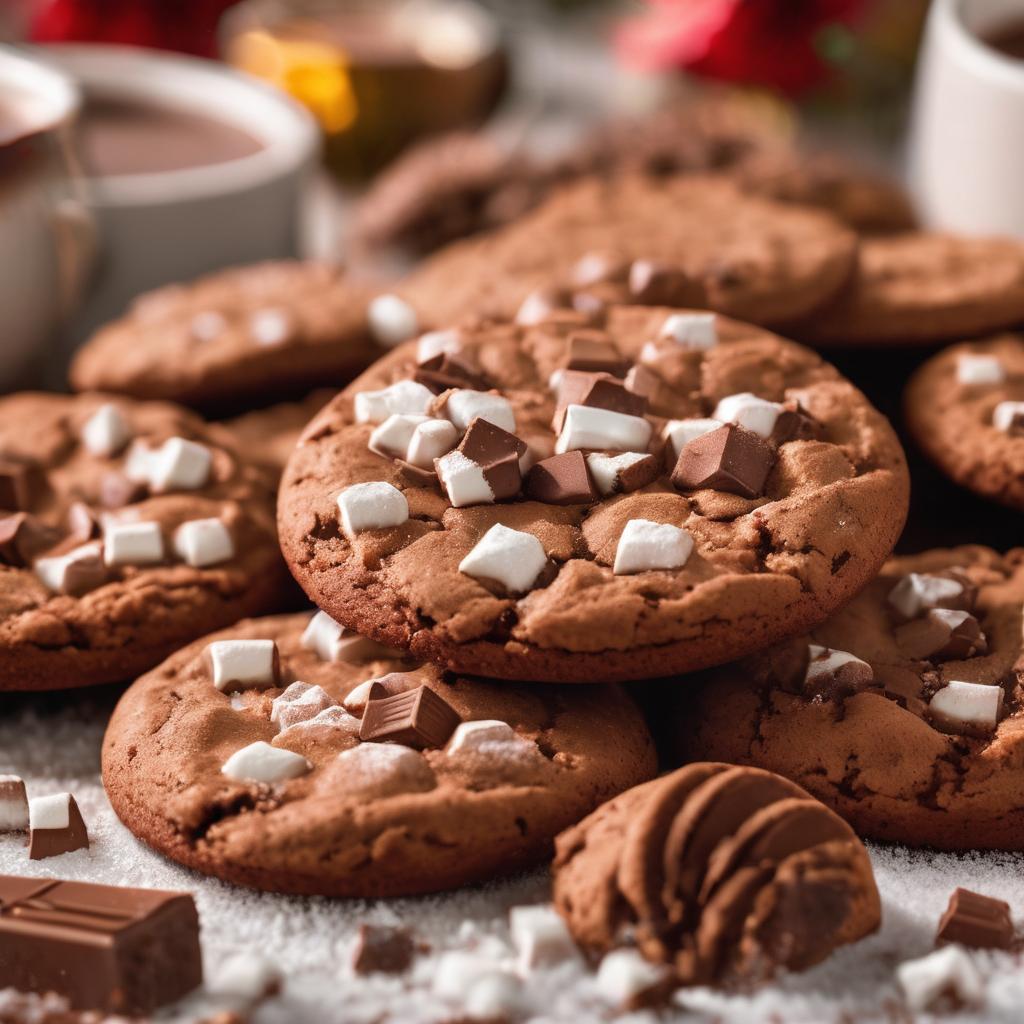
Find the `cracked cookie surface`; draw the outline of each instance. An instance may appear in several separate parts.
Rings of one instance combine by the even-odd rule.
[[[814,353],[753,326],[718,317],[718,344],[699,352],[657,337],[673,309],[613,306],[600,320],[601,329],[626,362],[641,363],[646,377],[652,454],[663,459],[662,427],[671,419],[708,417],[722,398],[748,391],[773,402],[790,402],[806,410],[818,425],[820,439],[781,443],[760,494],[753,499],[711,488],[679,490],[670,482],[671,463],[648,485],[588,503],[555,505],[521,498],[455,509],[436,484],[409,484],[398,461],[368,450],[373,424],[356,422],[355,396],[410,379],[417,371],[415,343],[398,349],[353,383],[310,424],[286,468],[279,499],[279,535],[292,572],[316,604],[350,628],[444,666],[491,677],[566,682],[652,678],[718,663],[809,629],[856,593],[888,558],[906,516],[908,480],[902,451],[890,425],[855,388]],[[458,343],[512,407],[517,434],[540,459],[553,454],[555,397],[548,380],[565,362],[580,318],[558,317],[531,328],[494,322],[462,327]],[[540,539],[550,570],[530,592],[513,597],[460,571],[460,563],[491,526],[499,524]],[[627,522],[638,519],[681,527],[694,541],[693,552],[681,569],[615,574],[613,564]],[[382,480],[402,491],[410,516],[398,527],[368,530],[349,539],[340,525],[336,498],[351,484]]]
[[[449,675],[378,649],[357,662],[327,661],[301,643],[310,617],[302,614],[246,621],[185,648],[136,683],[124,694],[110,722],[103,748],[103,782],[117,814],[136,835],[170,857],[196,869],[247,886],[284,892],[367,897],[441,891],[534,864],[549,856],[554,836],[615,794],[655,775],[654,747],[638,709],[623,691],[610,685],[580,688],[567,695],[524,685],[510,686]],[[364,710],[345,711],[354,689],[366,680],[383,677],[392,689],[426,687],[443,700],[464,723],[481,720],[507,724],[511,732],[475,746],[454,736],[422,749],[358,739]],[[277,684],[265,689],[223,693],[215,688],[203,656],[208,642],[274,639],[281,663]],[[222,767],[239,748],[261,741],[307,759],[308,770],[299,777],[273,784],[238,781],[222,773]],[[323,688],[327,711],[279,730],[272,718],[274,703],[295,680]],[[397,752],[403,756],[397,771],[371,758]],[[352,760],[354,750],[371,757],[361,766]]]
[[[674,701],[672,735],[679,758],[714,758],[766,768],[794,780],[846,818],[862,836],[942,849],[1024,849],[1024,817],[1019,794],[1024,771],[1024,723],[1020,711],[1020,690],[1024,667],[1021,608],[1024,601],[1024,549],[1001,555],[987,548],[969,546],[897,558],[843,611],[810,634],[812,643],[853,655],[869,665],[872,673],[854,691],[828,695],[806,684],[807,644],[803,640],[713,671]],[[909,573],[966,581],[971,600],[946,604],[971,609],[985,639],[984,646],[965,653],[923,656],[921,649],[907,650],[908,639],[919,641],[892,612],[888,596]],[[954,681],[1003,691],[989,720],[957,725],[936,714],[934,698]]]

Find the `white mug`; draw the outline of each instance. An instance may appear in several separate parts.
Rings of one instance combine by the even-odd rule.
[[[971,234],[1012,234],[1024,237],[1024,61],[1006,56],[982,41],[993,31],[1024,18],[1024,0],[933,0],[928,20],[916,84],[910,154],[910,174],[922,219],[931,227]]]

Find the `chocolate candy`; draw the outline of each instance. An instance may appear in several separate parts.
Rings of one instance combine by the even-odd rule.
[[[60,793],[47,796],[34,798],[29,804],[29,858],[33,860],[44,859],[80,849],[88,848],[89,840],[86,826],[74,797],[69,793]]]
[[[565,411],[572,404],[604,409],[636,417],[643,417],[647,410],[647,397],[627,389],[624,382],[608,374],[573,370],[564,370],[560,377],[555,415],[553,419],[553,428],[557,433],[562,428]]]
[[[12,511],[25,511],[30,507],[34,487],[35,468],[29,463],[11,458],[0,456],[0,509]]]
[[[805,673],[803,690],[805,695],[827,700],[850,695],[863,691],[874,683],[874,671],[868,663],[847,652],[810,644],[808,651],[808,660]]]
[[[821,425],[797,403],[788,404],[779,412],[769,438],[770,442],[777,446],[793,441],[814,440],[819,440],[822,435]]]
[[[588,467],[595,485],[602,496],[618,493],[627,493],[641,488],[653,482],[660,474],[659,460],[653,455],[635,452],[628,452],[615,455],[609,455],[601,453],[591,453],[586,456]]]
[[[359,930],[356,947],[353,955],[352,966],[356,974],[383,973],[401,974],[408,969],[412,962],[415,951],[415,945],[411,933],[405,928],[382,925],[362,924]]]
[[[57,543],[60,538],[59,532],[34,516],[22,512],[0,518],[0,563],[20,567],[29,566],[34,558]]]
[[[480,367],[466,355],[455,351],[444,351],[420,363],[413,378],[418,383],[423,384],[437,395],[451,388],[466,388],[483,391],[490,389],[492,385]]]
[[[29,827],[29,808],[25,784],[20,777],[13,775],[0,775],[0,833],[9,832],[25,832]]]
[[[987,640],[977,619],[966,611],[936,608],[929,610],[922,616],[898,627],[895,632],[897,641],[902,650],[911,658],[937,661],[968,658],[987,653]]]
[[[522,483],[519,460],[527,450],[527,445],[520,438],[483,418],[477,417],[471,423],[457,450],[466,458],[480,466],[496,500],[508,499],[518,493]]]
[[[460,717],[444,700],[428,687],[422,685],[410,691],[389,697],[368,700],[360,728],[360,739],[366,741],[392,741],[417,749],[442,748],[460,721]]]
[[[685,444],[680,451],[671,479],[676,488],[687,490],[710,488],[736,494],[748,498],[754,498],[762,494],[767,477],[775,461],[773,448],[753,432],[735,424],[728,423]]]
[[[607,373],[614,377],[624,377],[631,364],[616,348],[609,335],[602,331],[590,329],[577,331],[570,335],[568,341],[569,348],[566,369],[602,373]]]
[[[979,894],[962,888],[957,888],[952,894],[947,908],[940,921],[936,938],[937,944],[953,943],[974,948],[995,949],[1009,949],[1013,943],[1014,933],[1009,906],[1006,902]]]
[[[54,880],[0,876],[0,989],[7,987],[29,992],[55,992],[67,998],[75,1010],[99,1010],[121,1014],[146,1015],[194,990],[203,982],[198,915],[191,895]]]
[[[556,505],[591,504],[599,499],[583,452],[577,450],[554,456],[536,463],[527,474],[525,491],[527,496],[534,500]]]

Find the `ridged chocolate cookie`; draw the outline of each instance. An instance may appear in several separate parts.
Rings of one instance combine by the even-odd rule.
[[[707,313],[616,306],[596,325],[573,313],[531,327],[489,322],[431,334],[385,358],[342,393],[310,424],[286,468],[279,497],[279,535],[293,574],[315,603],[348,627],[446,667],[489,677],[560,682],[649,678],[716,664],[811,628],[861,589],[890,554],[906,514],[908,483],[903,453],[888,423],[855,388],[816,355],[763,330]]]
[[[229,435],[176,406],[95,395],[23,393],[0,399],[0,691],[55,689],[130,679],[154,665],[184,643],[246,615],[277,610],[288,579],[275,540],[272,479],[240,456]]]
[[[368,313],[374,292],[351,280],[341,268],[319,263],[285,262],[259,264],[215,273],[191,283],[165,287],[138,298],[124,317],[99,330],[77,353],[69,374],[74,390],[114,392],[137,398],[170,400],[223,415],[223,407],[252,408],[283,397],[298,396],[316,387],[345,384],[383,352]]]
[[[957,483],[984,497],[1024,512],[1024,338],[1006,335],[950,347],[926,362],[910,380],[905,395],[905,419],[912,436],[929,458]]]
[[[679,758],[719,758],[776,771],[797,782],[842,815],[862,836],[942,849],[1024,849],[1024,817],[1019,793],[1024,782],[1024,731],[1019,699],[1024,670],[1022,607],[1024,603],[1024,549],[1001,555],[983,547],[962,547],[893,559],[860,596],[805,640],[718,670],[676,698],[672,732]]]
[[[358,897],[405,895],[444,890],[520,869],[549,857],[554,836],[610,797],[652,776],[657,768],[652,742],[638,709],[619,688],[598,685],[563,693],[446,675],[431,666],[419,666],[341,629],[323,614],[248,620],[178,652],[127,690],[111,718],[103,748],[103,782],[116,813],[138,837],[166,855],[194,869],[246,886],[282,892]]]
[[[858,240],[852,231],[825,212],[747,195],[729,179],[697,176],[659,179],[638,175],[605,179],[590,179],[568,186],[518,222],[486,236],[454,244],[421,265],[397,290],[432,324],[446,324],[468,315],[531,318],[530,298],[588,309],[611,303],[665,304],[709,308],[749,321],[769,325],[800,318],[832,298],[853,273]]]
[[[554,872],[554,901],[578,943],[598,955],[621,945],[635,945],[648,960],[672,965],[678,984],[731,984],[764,980],[779,969],[803,970],[828,957],[839,945],[854,942],[877,929],[880,921],[880,902],[868,853],[847,824],[797,785],[767,771],[718,763],[695,763],[620,795],[558,838]]]

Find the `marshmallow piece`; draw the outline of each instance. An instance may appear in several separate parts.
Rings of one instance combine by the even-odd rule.
[[[190,326],[190,333],[195,340],[204,343],[214,342],[227,328],[228,324],[226,318],[220,313],[216,311],[203,311],[193,317]]]
[[[898,984],[911,1011],[925,1011],[932,1007],[944,996],[950,996],[955,1002],[975,1006],[981,1005],[984,1000],[984,982],[980,972],[972,959],[961,946],[947,945],[918,959],[907,961],[899,965],[896,971]]]
[[[405,523],[409,517],[408,502],[400,490],[385,482],[368,482],[350,486],[341,492],[337,499],[343,532],[349,539],[366,530],[396,527]]]
[[[660,337],[670,339],[687,349],[706,350],[717,345],[717,319],[715,313],[705,312],[671,314],[664,322],[659,333]]]
[[[216,689],[222,692],[232,689],[267,688],[276,685],[279,675],[279,656],[276,643],[272,640],[255,639],[251,640],[222,640],[208,644],[203,654]]]
[[[692,418],[694,419],[670,420],[664,427],[662,437],[670,444],[673,455],[677,459],[682,448],[688,443],[717,429],[723,425],[721,420],[710,418]]]
[[[129,480],[135,483],[148,485],[156,464],[158,456],[158,450],[152,449],[145,441],[136,441],[132,445],[127,454],[122,467],[124,476]]]
[[[322,687],[299,681],[290,684],[272,703],[271,722],[277,724],[281,732],[296,724],[313,718],[336,703]]]
[[[333,704],[318,712],[311,718],[292,722],[279,734],[283,736],[295,730],[340,730],[353,738],[358,737],[361,723],[359,719],[354,716],[339,705]]]
[[[154,522],[108,523],[104,530],[103,548],[105,565],[109,566],[138,565],[158,563],[164,559],[164,548],[162,534],[159,524]]]
[[[466,431],[473,419],[478,417],[491,423],[510,433],[515,433],[516,427],[513,409],[508,400],[501,396],[493,393],[466,389],[456,389],[450,393],[445,401],[444,412],[447,418],[462,432]]]
[[[690,534],[682,528],[641,519],[628,520],[619,540],[612,572],[617,575],[631,574],[656,569],[674,569],[685,565],[694,547],[694,541]]]
[[[1014,429],[1020,429],[1024,424],[1024,402],[1018,401],[1002,401],[994,408],[992,421],[995,428],[1004,432],[1009,432]]]
[[[343,767],[344,784],[349,795],[362,794],[384,797],[409,792],[420,792],[434,788],[436,783],[432,770],[420,753],[407,746],[393,743],[365,742],[340,753],[337,760]]]
[[[478,504],[494,503],[496,497],[486,478],[483,467],[468,458],[459,451],[452,451],[436,461],[436,471],[442,485],[453,507],[458,508]]]
[[[37,559],[33,564],[34,572],[43,584],[51,591],[63,594],[81,595],[101,585],[106,581],[107,575],[102,556],[102,545],[98,542],[91,542],[74,549],[64,555]]]
[[[477,579],[497,580],[512,594],[524,593],[530,589],[547,563],[547,555],[539,540],[532,534],[511,529],[499,523],[492,526],[468,554],[460,561],[459,571]]]
[[[996,356],[981,354],[961,354],[957,360],[957,379],[959,383],[969,385],[978,385],[997,384],[1003,382],[1006,378],[1006,372],[1001,362]]]
[[[81,440],[86,449],[93,455],[100,457],[112,457],[122,450],[132,437],[132,431],[117,406],[112,403],[105,403],[98,408],[82,427]]]
[[[203,487],[208,481],[212,460],[210,452],[204,445],[178,437],[169,438],[154,454],[149,467],[148,483],[155,492],[163,492],[171,490],[193,490]]]
[[[444,953],[435,961],[433,975],[433,989],[435,994],[443,998],[461,1000],[469,988],[479,979],[498,970],[495,961],[476,953],[455,950]]]
[[[458,330],[454,329],[426,332],[420,337],[417,343],[417,363],[422,364],[442,355],[457,352],[460,346],[460,335]]]
[[[512,940],[518,954],[518,968],[525,976],[538,966],[557,964],[577,957],[577,948],[563,919],[550,905],[514,906],[510,912],[510,928]]]
[[[501,970],[491,970],[479,976],[472,981],[465,993],[463,1007],[469,1018],[473,1020],[490,1021],[509,1021],[519,1018],[526,1010],[526,1001],[524,996],[522,980],[510,972]]]
[[[757,434],[765,439],[770,438],[779,415],[784,409],[781,404],[764,400],[749,392],[728,396],[720,400],[712,414],[713,419],[726,423],[735,423]]]
[[[29,803],[29,826],[31,830],[68,829],[70,822],[70,809],[71,793],[64,792],[45,796],[33,798]]]
[[[227,995],[253,1003],[267,997],[280,989],[282,982],[282,973],[273,963],[251,950],[230,956],[216,972],[211,988],[218,994]]]
[[[29,827],[29,806],[24,782],[20,777],[8,774],[0,775],[0,833],[26,831]]]
[[[598,453],[591,453],[586,456],[588,467],[595,485],[602,496],[606,496],[614,493],[620,473],[625,469],[647,457],[644,453],[628,452],[615,456],[609,456]]]
[[[304,632],[300,642],[303,649],[314,651],[322,661],[332,662],[359,663],[399,656],[395,650],[344,628],[323,611],[318,611],[311,619]]]
[[[429,421],[430,417],[410,414],[393,414],[372,431],[368,444],[370,451],[386,457],[400,458],[406,461],[409,446],[415,430],[420,425]]]
[[[214,518],[187,521],[179,526],[173,537],[173,546],[176,554],[189,566],[200,568],[224,562],[234,557],[235,551],[233,540],[229,529],[220,519]]]
[[[574,405],[567,406],[562,428],[555,447],[556,454],[582,449],[646,452],[652,429],[650,422],[645,418],[594,407]]]
[[[389,416],[398,414],[411,415],[425,415],[434,397],[433,393],[423,385],[411,380],[403,380],[379,390],[356,393],[354,400],[354,412],[357,423],[383,423]]]
[[[809,643],[809,659],[804,682],[812,688],[820,683],[837,682],[848,679],[862,684],[872,679],[874,674],[870,664],[847,652]]]
[[[287,310],[282,308],[267,308],[254,312],[249,320],[249,332],[253,341],[262,346],[272,347],[283,344],[293,336],[293,318]]]
[[[434,466],[434,460],[440,458],[453,449],[458,442],[458,430],[449,420],[429,419],[416,426],[409,442],[405,458],[411,465],[427,470]]]
[[[914,619],[924,611],[938,607],[942,607],[945,603],[959,599],[963,594],[963,585],[955,579],[925,574],[909,573],[900,579],[887,596],[888,603],[906,619]]]
[[[648,991],[666,982],[669,974],[664,966],[650,963],[634,948],[622,948],[608,953],[601,961],[595,980],[596,989],[600,996],[616,1006],[628,1006]]]
[[[1004,692],[1001,686],[953,680],[934,694],[928,706],[929,713],[936,723],[950,730],[958,732],[991,732],[995,730],[1003,702]]]
[[[416,335],[418,328],[418,320],[415,310],[406,302],[396,295],[388,293],[376,297],[368,304],[367,317],[370,330],[377,342],[387,348],[393,348]]]
[[[274,747],[264,741],[257,741],[237,751],[229,757],[222,767],[221,772],[227,777],[237,781],[249,781],[261,783],[276,783],[300,777],[310,771],[313,766],[304,757],[286,749]]]
[[[447,752],[450,756],[467,753],[504,758],[538,754],[539,750],[534,742],[520,737],[511,726],[500,720],[479,720],[459,723],[448,743]]]

